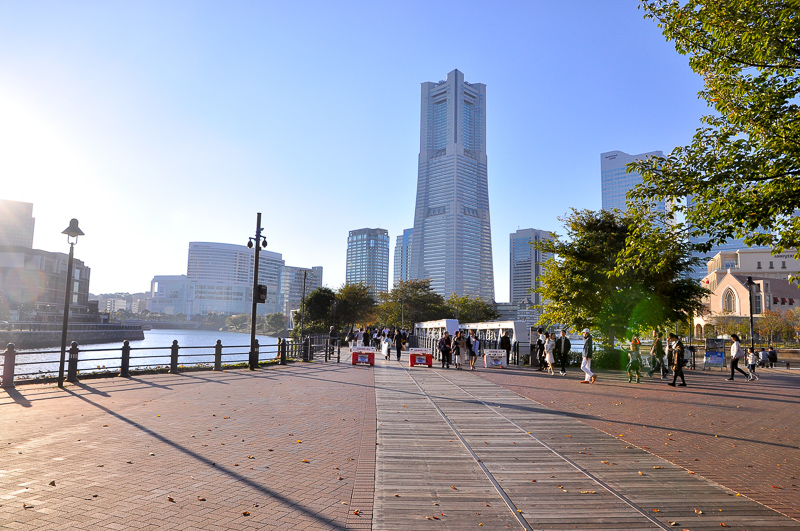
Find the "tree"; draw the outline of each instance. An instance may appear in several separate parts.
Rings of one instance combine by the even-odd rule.
[[[570,215],[561,219],[567,229],[567,239],[563,240],[556,234],[552,240],[545,240],[532,244],[541,251],[554,254],[545,264],[540,286],[536,290],[546,302],[538,306],[542,311],[539,323],[546,326],[558,325],[599,330],[606,346],[613,347],[615,335],[621,337],[661,327],[666,324],[684,321],[702,308],[702,297],[709,292],[687,276],[700,259],[691,257],[694,247],[677,237],[662,218],[641,212],[572,210]],[[645,236],[658,242],[660,253],[645,254],[634,268],[620,259],[629,251],[627,241]]]
[[[310,293],[305,299],[304,303],[297,312],[295,319],[295,326],[293,330],[293,335],[297,336],[300,332],[300,324],[302,321],[302,334],[311,334],[327,332],[332,320],[332,303],[336,299],[336,295],[329,287],[319,287]]]
[[[715,112],[703,117],[690,145],[676,148],[665,158],[655,157],[629,164],[628,171],[639,171],[644,182],[628,195],[634,201],[666,200],[674,212],[685,216],[687,235],[707,237],[709,245],[743,237],[745,244],[768,246],[777,252],[793,247],[800,259],[800,217],[794,215],[800,206],[800,67],[800,20],[797,3],[792,0],[641,0],[646,19],[655,19],[668,41],[674,41],[677,52],[689,56],[690,67],[704,78],[704,87],[698,94]]]
[[[286,317],[281,313],[274,313],[263,316],[263,332],[267,335],[271,336],[280,333],[286,329]]]
[[[446,302],[450,316],[463,322],[480,322],[489,321],[497,319],[500,315],[496,310],[493,304],[488,302],[477,296],[471,297],[467,295],[461,296],[452,293]]]
[[[391,328],[412,327],[414,323],[442,319],[448,317],[448,311],[443,297],[432,290],[429,279],[411,280],[398,282],[389,293],[381,294],[381,303],[378,308],[376,318],[377,322]]]
[[[336,321],[341,324],[340,328],[351,328],[360,323],[365,323],[371,320],[375,308],[376,302],[374,298],[371,294],[368,286],[362,283],[357,283],[353,284],[343,284],[336,293]]]

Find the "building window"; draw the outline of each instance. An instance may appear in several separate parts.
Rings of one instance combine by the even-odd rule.
[[[785,261],[782,261],[781,264],[781,269],[786,269],[786,265]]]
[[[758,261],[757,264],[757,269],[762,269],[762,266],[760,261]]]
[[[762,312],[762,296],[758,293],[755,297],[754,302],[755,310],[754,308],[754,313],[757,314],[761,314]]]
[[[735,296],[733,290],[729,289],[724,292],[723,298],[723,311],[733,313],[736,311],[736,301]]]
[[[770,261],[769,264],[769,269],[774,269],[773,261]]]

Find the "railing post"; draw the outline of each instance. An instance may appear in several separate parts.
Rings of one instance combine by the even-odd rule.
[[[286,349],[287,347],[285,339],[280,339],[278,344],[280,359],[280,365],[287,365],[287,356]]]
[[[340,363],[341,353],[341,340],[337,339],[337,363]]]
[[[258,368],[259,367],[260,359],[260,345],[258,339],[255,340],[254,357],[255,365],[252,369]]]
[[[14,388],[15,361],[16,353],[14,343],[8,343],[4,353],[3,369],[2,388]]]
[[[222,351],[223,347],[220,339],[216,340],[215,349],[214,371],[221,371]]]
[[[171,348],[170,365],[169,374],[178,374],[178,361],[179,345],[177,340],[173,340]]]
[[[78,343],[74,341],[71,343],[69,351],[67,381],[72,383],[77,382],[77,371],[79,352]]]
[[[333,345],[330,338],[328,338],[325,345],[325,362],[327,363],[329,360],[329,351],[331,351],[331,356],[332,354]]]
[[[130,377],[129,367],[130,363],[130,356],[131,348],[128,340],[123,341],[120,373],[120,377]]]

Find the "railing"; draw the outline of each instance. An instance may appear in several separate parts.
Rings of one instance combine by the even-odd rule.
[[[247,365],[250,345],[223,345],[219,339],[214,346],[180,346],[176,339],[169,347],[132,347],[125,340],[121,348],[104,348],[80,349],[74,341],[68,351],[67,381],[76,381],[79,374],[117,374],[128,377],[131,371],[152,371],[167,370],[171,373],[178,373],[181,369],[198,368],[212,368],[219,371],[226,367]],[[60,350],[40,350],[20,352],[8,348],[4,353],[2,381],[3,387],[12,387],[15,380],[30,380],[53,379],[59,370]],[[279,339],[277,345],[261,346],[256,342],[259,363],[281,361],[304,358],[301,341]],[[148,355],[137,355],[136,352],[148,352]]]
[[[0,323],[0,331],[22,331],[39,332],[61,332],[63,328],[62,323],[34,322],[13,322],[11,323]],[[107,324],[70,322],[68,328],[69,331],[114,331],[125,330],[138,331],[142,329],[141,325],[135,324],[127,324],[115,323]]]

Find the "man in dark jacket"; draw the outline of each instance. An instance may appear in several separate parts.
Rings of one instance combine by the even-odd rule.
[[[590,383],[594,383],[596,379],[596,375],[591,371],[592,349],[593,351],[592,337],[588,328],[586,328],[582,331],[584,339],[584,343],[582,353],[582,359],[581,368],[585,373],[585,380],[580,382],[586,384]]]
[[[560,336],[555,343],[555,353],[561,365],[560,375],[565,376],[566,374],[566,366],[571,348],[571,344],[569,339],[566,335],[566,331],[562,328]]]
[[[507,365],[511,364],[510,363],[510,352],[512,347],[511,342],[508,331],[507,330],[500,339],[499,346],[500,348],[506,351],[507,360]]]
[[[683,372],[684,356],[685,353],[683,344],[676,334],[670,332],[669,339],[673,355],[673,381],[667,384],[675,388],[678,375],[681,379],[681,383],[676,386],[686,386]]]
[[[651,357],[651,367],[648,375],[652,378],[653,374],[656,370],[660,370],[662,379],[666,378],[666,370],[664,366],[663,358],[665,354],[662,341],[663,333],[659,332],[654,332],[654,340],[650,351]]]

